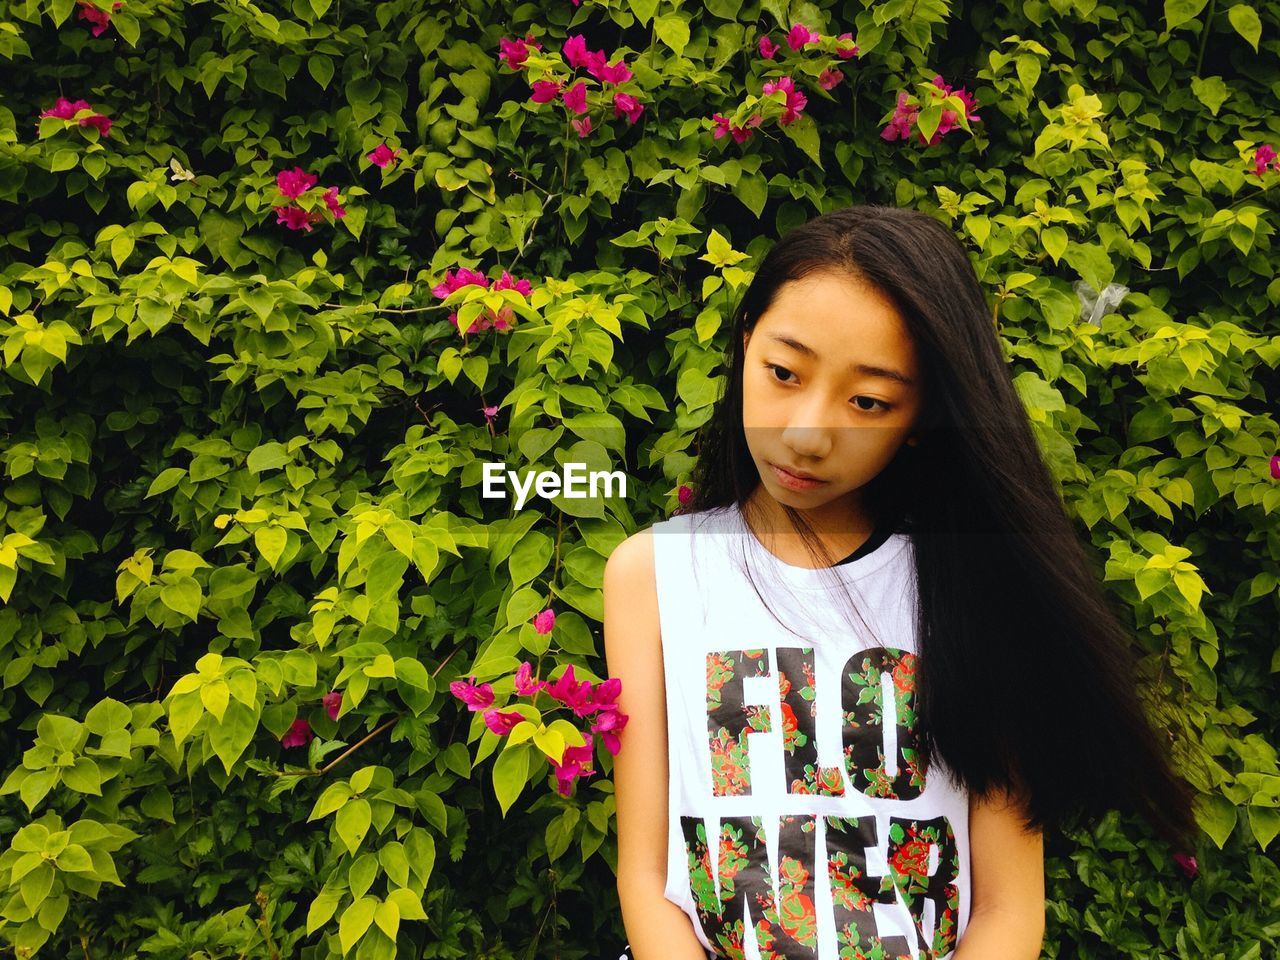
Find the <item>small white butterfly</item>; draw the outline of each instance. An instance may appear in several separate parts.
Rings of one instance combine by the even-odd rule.
[[[170,163],[170,167],[173,172],[170,176],[170,181],[177,181],[181,180],[190,181],[195,179],[195,175],[191,171],[187,170],[178,162],[176,158],[171,158]]]

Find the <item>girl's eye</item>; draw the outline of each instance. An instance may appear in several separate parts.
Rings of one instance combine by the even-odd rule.
[[[763,363],[764,367],[775,372],[774,377],[775,381],[781,383],[791,383],[792,381],[778,378],[777,371],[789,374],[792,372],[776,364],[770,363]],[[854,401],[867,400],[874,404],[879,404],[881,408],[880,412],[884,413],[891,409],[891,405],[882,401],[866,396],[860,395],[853,398]],[[876,409],[874,406],[870,407],[865,407],[858,403],[858,409],[863,412],[870,413]]]

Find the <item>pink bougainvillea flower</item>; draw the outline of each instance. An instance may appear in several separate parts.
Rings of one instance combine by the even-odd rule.
[[[580,81],[562,93],[563,102],[575,114],[585,113],[587,109],[586,94],[587,94],[585,82]]]
[[[592,708],[596,710],[606,710],[617,709],[617,698],[621,691],[621,679],[610,677],[597,684],[591,694],[591,700]]]
[[[583,716],[595,709],[592,700],[592,685],[590,681],[577,681],[574,675],[574,668],[571,663],[559,680],[547,684],[544,689],[549,695],[572,709],[576,715]]]
[[[94,37],[100,36],[109,26],[112,12],[119,9],[124,4],[118,0],[114,3],[111,11],[102,10],[85,0],[78,0],[78,15],[80,19],[95,24],[90,31]]]
[[[283,195],[290,198],[296,198],[314,186],[318,181],[317,176],[306,172],[296,165],[292,170],[283,170],[278,173],[277,180],[277,187]]]
[[[1262,177],[1268,168],[1280,169],[1280,158],[1274,148],[1267,144],[1260,145],[1255,153],[1253,164],[1253,172],[1257,177]]]
[[[280,739],[282,746],[289,748],[299,746],[304,746],[315,737],[308,721],[302,718],[296,718],[289,729]]]
[[[779,121],[781,125],[787,125],[797,120],[807,103],[807,97],[795,88],[794,82],[790,76],[784,76],[775,81],[765,82],[762,89],[764,94],[768,95],[778,91],[784,92],[785,98],[784,111]]]
[[[329,187],[323,196],[324,201],[332,214],[337,218],[345,217],[346,212],[339,202],[339,193],[337,187]]]
[[[558,98],[562,88],[562,82],[556,81],[537,80],[533,82],[530,100],[537,103],[548,103]]]
[[[530,50],[543,50],[542,44],[533,38],[532,33],[528,33],[524,39],[516,39],[500,38],[500,48],[499,59],[511,68],[516,70],[523,69]]]
[[[475,678],[473,676],[465,680],[453,680],[450,685],[450,691],[456,697],[466,703],[469,711],[486,710],[493,703],[494,697],[492,685],[486,682],[478,685],[474,683]]]
[[[383,169],[395,160],[400,148],[391,148],[384,142],[377,147],[365,156],[371,163]]]
[[[442,282],[431,288],[433,295],[440,299],[445,299],[456,290],[469,285],[489,286],[488,278],[481,272],[461,266],[456,272],[446,270]]]
[[[1194,878],[1198,873],[1198,865],[1194,856],[1189,855],[1183,852],[1178,852],[1173,855],[1174,860],[1185,875],[1189,878]]]
[[[1280,479],[1280,455],[1273,455],[1270,459],[1270,474],[1273,479]]]
[[[40,117],[53,117],[66,120],[73,119],[77,113],[83,110],[92,110],[91,106],[87,101],[80,99],[71,102],[64,97],[59,96],[53,107],[40,113]],[[112,120],[104,115],[97,113],[91,113],[76,122],[81,126],[94,126],[104,138],[109,134]]]
[[[485,416],[487,424],[492,424],[499,410],[499,405],[493,405],[491,406],[482,406],[481,409]]]
[[[692,500],[693,492],[691,487],[681,483],[677,492],[678,500],[681,506],[685,506]]]
[[[767,34],[762,34],[758,40],[758,47],[760,55],[767,60],[773,60],[777,52],[781,49],[780,45],[771,40]]]
[[[585,67],[591,62],[585,36],[581,34],[576,34],[568,37],[562,47],[562,55],[566,63],[572,68]]]
[[[899,91],[894,114],[886,126],[881,131],[881,138],[887,141],[909,138],[911,128],[919,111],[919,106],[908,104],[908,95],[906,91]]]
[[[819,86],[825,90],[830,90],[840,83],[844,78],[843,73],[837,69],[823,70],[818,79]]]
[[[549,634],[554,627],[556,617],[554,611],[550,608],[546,608],[535,616],[533,620],[534,629],[541,635]]]
[[[496,707],[485,711],[482,715],[485,723],[489,730],[500,736],[508,734],[514,726],[525,719],[523,715],[517,711],[500,711]]]
[[[758,114],[752,115],[743,126],[732,124],[729,119],[719,114],[714,114],[712,119],[715,124],[712,137],[719,139],[727,134],[732,136],[735,142],[740,144],[751,136],[754,128],[759,126],[763,119],[762,115]]]
[[[603,83],[617,85],[632,79],[632,72],[621,59],[615,63],[606,65],[601,56],[601,62],[588,65],[588,72]]]
[[[310,232],[313,224],[320,222],[324,217],[317,211],[306,211],[297,206],[290,205],[286,206],[277,206],[273,208],[277,214],[277,224],[283,224],[292,229]]]
[[[322,696],[322,702],[329,718],[336,721],[341,707],[342,699],[342,692],[336,690]]]
[[[594,769],[590,765],[594,753],[591,736],[587,735],[585,744],[580,747],[567,746],[564,750],[559,764],[551,758],[547,758],[555,773],[557,782],[557,791],[564,796],[569,796],[572,792],[573,786],[579,776],[593,773]]]
[[[624,114],[627,116],[629,123],[634,124],[644,110],[644,106],[633,96],[623,93],[615,93],[613,100],[614,108],[614,116],[618,117]]]
[[[445,299],[456,290],[469,285],[475,285],[494,290],[513,289],[525,296],[531,295],[532,289],[528,279],[515,280],[505,269],[501,278],[491,285],[489,279],[481,272],[461,267],[456,273],[447,270],[442,282],[432,288],[432,294],[441,299]],[[503,330],[509,329],[515,312],[506,304],[496,313],[488,311],[475,319],[466,333],[478,332],[492,328]],[[457,326],[457,312],[453,311],[449,316],[450,322]]]
[[[797,22],[790,30],[786,36],[786,42],[792,51],[800,51],[806,44],[820,40],[820,35],[803,24]]]
[[[608,709],[600,712],[590,729],[593,733],[598,733],[609,752],[616,756],[620,749],[620,741],[618,735],[623,729],[630,717],[616,709]]]
[[[520,696],[530,696],[535,694],[545,686],[547,682],[534,679],[533,674],[533,665],[525,660],[514,674],[515,690]]]
[[[517,280],[510,275],[506,270],[503,270],[501,277],[493,284],[492,289],[496,291],[507,289],[513,289],[525,296],[531,295],[532,291],[531,282],[527,279],[521,279]]]
[[[835,51],[836,56],[842,59],[849,59],[857,55],[859,51],[857,44],[852,42],[852,33],[841,33],[836,40],[844,41],[848,41],[850,45],[838,45]]]

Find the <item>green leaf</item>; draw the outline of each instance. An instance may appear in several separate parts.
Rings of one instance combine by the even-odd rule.
[[[354,855],[359,848],[371,825],[371,808],[369,802],[362,798],[353,798],[338,810],[335,823],[338,834],[349,852]]]
[[[1261,33],[1261,22],[1257,11],[1251,6],[1244,4],[1235,4],[1228,11],[1228,18],[1231,24],[1242,37],[1248,41],[1256,53],[1258,49]]]
[[[1237,821],[1237,810],[1235,805],[1222,795],[1197,796],[1194,808],[1195,818],[1219,849],[1223,848]]]
[[[342,893],[327,890],[323,890],[313,901],[308,911],[306,923],[306,934],[309,936],[330,920],[342,898]]]
[[[658,5],[658,0],[629,0],[629,5],[632,12],[642,26],[647,25],[653,17]]]
[[[101,787],[102,779],[101,773],[97,765],[90,757],[79,757],[72,766],[63,770],[62,779],[65,785],[80,793],[98,796],[102,795]]]
[[[1164,13],[1167,25],[1170,30],[1197,17],[1207,4],[1208,0],[1165,0]]]
[[[687,15],[673,12],[654,19],[654,29],[659,39],[674,51],[677,56],[681,56],[690,39],[690,29]]]
[[[59,870],[70,872],[89,872],[95,869],[91,855],[83,846],[71,842],[58,855],[54,861]]]
[[[395,674],[398,680],[418,689],[430,692],[434,687],[433,682],[424,665],[416,659],[409,657],[400,657],[395,660]]]
[[[278,568],[279,562],[287,546],[288,540],[288,531],[280,526],[267,525],[256,528],[253,536],[255,545],[263,557],[274,571]]]
[[[281,443],[273,441],[257,447],[248,454],[246,461],[246,465],[249,471],[256,474],[271,469],[278,469],[292,462],[293,458]]]
[[[374,920],[378,927],[394,942],[397,935],[400,919],[398,907],[394,902],[388,900],[378,904],[375,913]]]
[[[344,911],[339,923],[339,940],[344,954],[348,954],[372,924],[378,901],[372,897],[363,897],[354,902]]]
[[[534,530],[527,533],[513,549],[508,561],[512,587],[520,587],[542,573],[550,562],[554,552],[554,540],[548,535],[539,531]]]
[[[341,808],[352,797],[353,791],[349,784],[341,781],[330,785],[321,793],[307,819],[309,821],[319,819]]]
[[[79,156],[74,150],[64,148],[57,151],[54,155],[50,163],[50,172],[59,172],[74,168],[78,162]]]
[[[528,779],[532,746],[528,742],[507,746],[498,757],[493,766],[493,780],[495,792],[504,818],[507,812],[524,788]]]
[[[809,114],[801,114],[797,120],[781,128],[784,133],[821,169],[823,168],[820,155],[820,136],[817,124]]]
[[[310,75],[322,89],[327,89],[334,74],[334,66],[332,60],[327,56],[319,54],[313,54],[308,59],[307,64]],[[311,0],[314,9],[317,0]]]
[[[258,712],[237,701],[232,701],[228,705],[222,722],[210,728],[208,736],[210,745],[223,764],[225,772],[230,775],[234,764],[248,746],[257,730],[259,717]]]
[[[160,598],[164,606],[194,622],[198,617],[202,599],[202,592],[197,580],[188,576],[183,576],[161,588]]]
[[[192,692],[172,697],[169,708],[169,726],[176,743],[180,745],[199,721],[205,712],[199,692]]]

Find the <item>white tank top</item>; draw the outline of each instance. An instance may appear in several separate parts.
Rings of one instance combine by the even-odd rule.
[[[941,762],[922,770],[915,741],[915,567],[910,535],[897,531],[873,551],[841,565],[811,569],[784,563],[752,534],[736,505],[671,517],[652,526],[665,682],[669,763],[668,863],[664,897],[683,908],[709,955],[749,960],[866,958],[940,960],[951,954],[967,923],[971,903],[967,793],[955,787]],[[772,618],[740,567],[746,553],[757,585],[797,637]],[[855,601],[878,638],[872,640],[856,619],[841,622],[839,609]],[[851,586],[847,599],[836,581]]]

